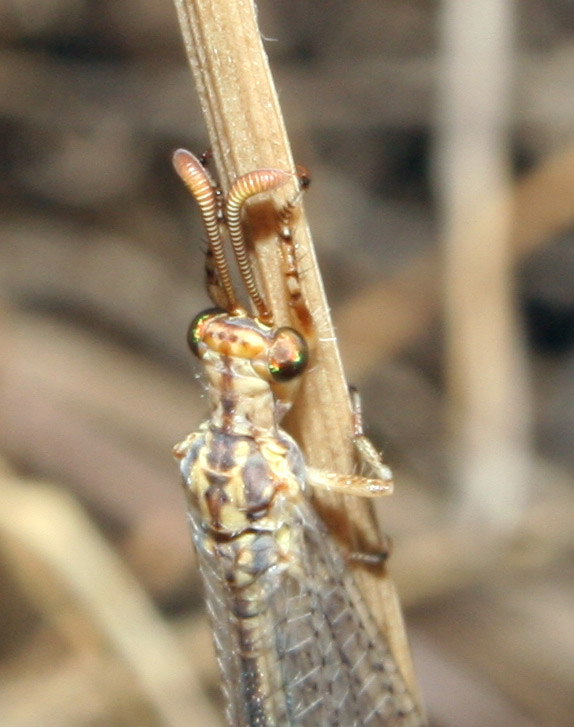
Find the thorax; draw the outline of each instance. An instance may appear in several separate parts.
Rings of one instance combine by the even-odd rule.
[[[253,436],[225,432],[211,421],[191,437],[181,464],[189,501],[202,529],[224,537],[235,537],[246,531],[260,531],[277,532],[286,522],[290,503],[300,497],[304,486],[304,464],[301,452],[295,441],[279,428]]]

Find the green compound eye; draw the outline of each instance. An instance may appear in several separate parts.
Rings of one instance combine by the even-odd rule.
[[[279,382],[284,382],[293,379],[302,374],[308,364],[309,356],[308,347],[304,338],[295,329],[284,327],[276,331],[271,345],[268,352],[268,367],[273,379]]]
[[[187,342],[190,349],[195,356],[199,358],[199,343],[200,343],[207,324],[212,318],[225,312],[222,309],[214,307],[203,311],[193,319],[188,329],[187,336]]]

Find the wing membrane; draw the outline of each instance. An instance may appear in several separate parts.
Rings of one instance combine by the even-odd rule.
[[[285,569],[271,568],[258,576],[256,586],[241,596],[252,600],[249,618],[242,615],[244,607],[237,604],[237,591],[226,583],[220,553],[217,559],[196,539],[221,671],[229,722],[234,727],[408,727],[420,724],[420,717],[387,645],[378,631],[340,554],[304,496],[293,507],[288,520],[293,534],[292,559]]]

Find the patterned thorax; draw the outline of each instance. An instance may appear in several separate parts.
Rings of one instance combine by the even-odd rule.
[[[233,537],[244,531],[266,531],[274,534],[283,527],[285,519],[285,503],[299,497],[304,485],[304,464],[298,445],[284,432],[278,429],[277,436],[262,436],[257,439],[247,436],[226,434],[208,422],[201,431],[193,434],[180,445],[184,454],[181,465],[184,476],[190,487],[188,493],[192,510],[198,517],[198,522],[205,531]]]

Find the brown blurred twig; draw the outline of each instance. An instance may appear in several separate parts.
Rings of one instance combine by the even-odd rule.
[[[360,350],[364,353],[360,358],[350,359],[346,368],[351,379],[356,381],[369,374],[371,365],[380,363],[380,357],[391,358],[402,351],[427,331],[438,313],[440,304],[440,287],[443,275],[439,251],[432,251],[421,255],[390,279],[377,282],[361,290],[337,315],[337,331],[351,351]],[[475,212],[466,232],[476,238],[482,239],[486,236],[488,220],[499,205],[507,205],[512,211],[509,234],[512,254],[515,261],[528,256],[546,244],[574,223],[574,146],[558,151],[541,162],[506,191],[507,198],[501,200],[494,190]],[[380,310],[381,314],[374,325],[361,314],[365,310]]]

